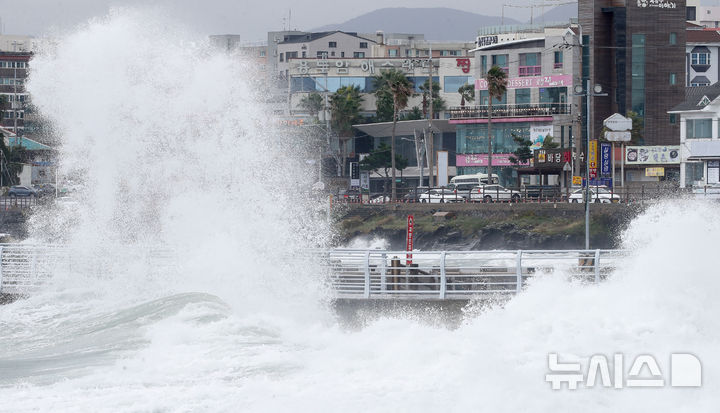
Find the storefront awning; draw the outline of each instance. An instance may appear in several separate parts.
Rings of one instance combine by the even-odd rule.
[[[690,143],[690,155],[688,159],[689,160],[720,159],[720,141],[697,141]]]

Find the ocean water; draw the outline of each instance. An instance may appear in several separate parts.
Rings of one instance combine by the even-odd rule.
[[[579,284],[559,273],[535,278],[524,293],[501,306],[469,312],[459,327],[424,323],[422,315],[378,317],[361,328],[348,328],[337,321],[322,280],[323,268],[307,254],[308,249],[328,245],[331,230],[323,216],[324,206],[297,189],[314,182],[313,170],[298,136],[273,126],[251,63],[210,50],[202,38],[183,30],[153,11],[117,10],[47,44],[34,61],[28,87],[39,110],[48,115],[62,140],[62,176],[76,183],[79,206],[36,215],[31,223],[32,242],[63,242],[95,263],[94,270],[60,272],[41,290],[24,299],[0,307],[0,411],[96,412],[455,411],[520,412],[715,412],[719,409],[720,285],[715,244],[720,227],[716,204],[672,200],[651,206],[629,225],[622,242],[632,253],[610,279],[598,285]],[[559,353],[561,360],[583,360],[595,354],[623,353],[628,361],[641,354],[654,355],[669,378],[668,362],[671,353],[692,353],[703,363],[703,382],[700,388],[588,388],[552,390],[546,379],[549,353]],[[157,268],[141,258],[159,244],[177,252],[170,266]]]

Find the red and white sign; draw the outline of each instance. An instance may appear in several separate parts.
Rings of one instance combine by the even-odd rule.
[[[407,222],[406,246],[406,251],[411,252],[413,251],[414,227],[414,215],[408,215]],[[406,256],[406,265],[412,264],[412,254],[408,253]]]
[[[466,167],[479,166],[488,166],[488,154],[458,154],[456,157],[456,166]],[[515,155],[505,153],[507,154],[493,154],[492,161],[492,166],[515,166],[517,165],[526,166],[530,164],[528,162],[515,164],[510,161],[510,157]]]
[[[525,77],[511,78],[507,80],[507,89],[528,88],[566,87],[571,87],[573,83],[572,75],[553,75],[551,76],[545,76]],[[483,78],[475,80],[475,90],[487,90],[488,86],[487,81]]]

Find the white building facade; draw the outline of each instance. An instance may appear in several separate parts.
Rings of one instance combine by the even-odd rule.
[[[720,183],[720,137],[718,131],[718,122],[720,118],[720,84],[716,83],[712,86],[688,88],[686,101],[668,113],[678,116],[681,128],[680,139],[680,187],[695,187],[716,184]]]

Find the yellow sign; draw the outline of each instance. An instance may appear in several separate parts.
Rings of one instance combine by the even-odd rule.
[[[582,185],[582,177],[580,176],[573,176],[572,179],[572,184],[575,185]]]
[[[645,168],[645,173],[646,177],[661,177],[665,175],[664,167],[652,167],[650,168]]]
[[[589,168],[593,169],[598,167],[597,166],[597,140],[591,140],[589,143]]]

